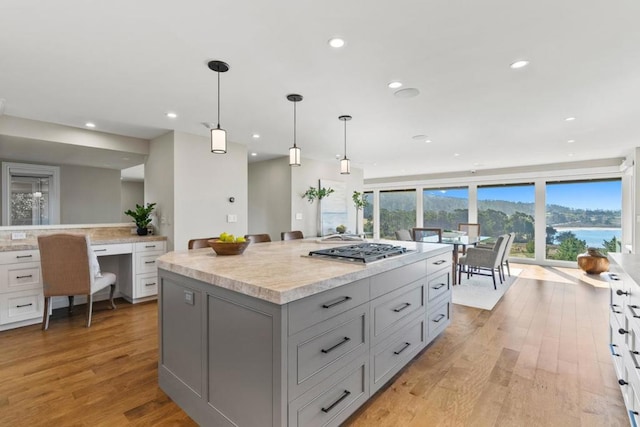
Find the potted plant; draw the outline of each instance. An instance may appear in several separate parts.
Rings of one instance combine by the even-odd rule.
[[[144,205],[140,205],[136,204],[136,210],[134,211],[130,209],[124,212],[127,215],[132,217],[137,227],[137,234],[141,236],[143,235],[147,235],[148,231],[147,227],[151,221],[150,217],[156,203],[147,203],[146,208]]]
[[[327,197],[335,191],[331,188],[319,187],[318,188],[310,186],[308,190],[302,195],[302,198],[306,198],[311,204],[315,199],[321,200]],[[320,237],[322,236],[321,208],[319,201],[317,210],[316,224],[317,230],[317,236]]]
[[[352,197],[353,202],[356,209],[356,226],[355,230],[357,235],[359,235],[359,211],[363,209],[369,205],[368,201],[365,197],[364,193],[354,190]]]

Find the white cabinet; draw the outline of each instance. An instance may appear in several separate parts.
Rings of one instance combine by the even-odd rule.
[[[166,241],[152,241],[150,242],[138,242],[133,245],[133,274],[131,286],[126,289],[130,291],[123,294],[127,300],[133,303],[145,301],[156,298],[157,294],[157,266],[156,259],[166,252]]]
[[[43,294],[39,254],[39,250],[28,250],[24,251],[12,251],[0,253],[0,331],[41,322],[43,313]]]

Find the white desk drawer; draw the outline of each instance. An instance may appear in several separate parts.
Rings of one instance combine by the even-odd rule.
[[[136,278],[136,291],[135,298],[139,298],[157,295],[158,287],[158,279],[157,274],[153,273],[147,273],[149,274],[138,275]]]
[[[40,261],[40,255],[39,250],[23,250],[25,251],[20,251],[0,252],[0,264],[8,264],[28,262]]]
[[[0,295],[0,324],[5,324],[42,317],[43,313],[43,304],[44,300],[43,296],[42,289],[34,289],[32,290]]]
[[[144,252],[141,254],[136,254],[136,274],[152,273],[157,274],[157,268],[156,259],[164,253],[159,251],[157,252],[150,252],[148,253]]]
[[[97,256],[101,256],[123,254],[131,254],[133,251],[133,247],[131,243],[122,243],[118,244],[112,244],[92,245],[92,249],[93,249]]]
[[[134,244],[136,253],[140,252],[159,251],[166,251],[165,241],[149,241],[147,242],[137,242]]]
[[[41,280],[40,263],[36,262],[29,263],[20,263],[0,266],[0,292],[13,291],[18,291],[37,288],[41,288],[42,284]]]

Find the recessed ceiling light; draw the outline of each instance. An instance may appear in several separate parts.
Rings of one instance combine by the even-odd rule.
[[[252,138],[257,139],[261,138],[260,137],[260,135],[256,133],[254,133],[253,135],[252,133]]]
[[[341,157],[341,155],[340,154],[336,154],[335,158],[338,159],[342,158]]]
[[[458,157],[461,155],[458,153],[454,153],[453,155],[454,157]]]
[[[569,157],[573,157],[574,155],[574,153],[569,153],[568,155]]]
[[[173,112],[167,112],[166,115],[169,118],[177,118],[177,114]]]
[[[401,89],[395,92],[394,93],[395,96],[401,98],[410,98],[415,97],[419,95],[419,90],[415,88],[404,88],[406,89]]]
[[[393,81],[389,83],[388,82],[388,87],[392,89],[395,89],[401,87],[403,84],[401,82],[397,81]]]
[[[570,144],[575,142],[575,140],[571,139],[566,142]]]
[[[577,119],[574,117],[568,117],[564,119],[566,120],[564,121],[573,121]]]
[[[91,122],[87,122],[86,121],[85,126],[90,128],[94,128],[97,126],[93,123]]]
[[[253,157],[257,156],[257,153],[256,152],[252,152],[251,155],[251,156],[255,156]]]
[[[433,141],[429,139],[427,139],[426,138],[425,143],[430,143]]]
[[[328,42],[331,47],[336,48],[340,48],[344,46],[346,44],[345,43],[344,39],[335,37],[336,38],[331,38]]]
[[[478,162],[474,162],[473,165],[476,166],[481,166],[482,164]]]
[[[513,69],[517,69],[522,68],[528,65],[529,63],[529,61],[525,60],[518,60],[510,65],[511,68]]]

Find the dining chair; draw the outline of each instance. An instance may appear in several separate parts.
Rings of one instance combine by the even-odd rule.
[[[494,289],[497,289],[495,274],[497,270],[501,284],[503,281],[500,266],[509,235],[504,234],[498,237],[493,249],[486,249],[471,247],[468,249],[466,254],[458,258],[458,283],[461,283],[463,269],[467,274],[467,279],[472,274],[491,276],[493,280]],[[489,273],[483,273],[483,271],[488,269]]]
[[[413,241],[413,239],[412,235],[410,231],[406,229],[400,229],[395,231],[395,236],[396,240],[403,241]]]
[[[251,243],[271,242],[272,241],[269,234],[248,234],[244,236],[245,239]]]
[[[286,240],[290,240],[303,239],[304,237],[302,231],[294,230],[295,231],[291,231],[281,232],[281,240],[285,241]]]
[[[504,269],[505,265],[507,267],[508,275],[511,276],[510,270],[509,259],[510,252],[515,238],[515,231],[508,234],[509,238],[507,243],[503,252],[503,256],[502,256],[500,268],[501,268],[503,280],[505,278]]]
[[[217,237],[210,237],[208,238],[200,238],[192,239],[188,241],[188,248],[189,250],[194,249],[207,248],[209,247],[208,240],[217,239],[219,238]]]
[[[412,240],[420,242],[442,243],[442,228],[426,227],[417,227],[412,229]]]
[[[59,233],[48,235],[39,235],[38,240],[43,285],[44,301],[44,308],[42,329],[47,331],[49,324],[49,314],[51,303],[51,298],[55,296],[67,296],[69,300],[69,313],[73,312],[73,296],[78,295],[87,295],[86,327],[90,327],[92,315],[93,295],[110,285],[110,308],[115,309],[113,297],[115,291],[116,275],[112,273],[100,271],[97,258],[90,245],[89,236],[82,234]]]
[[[458,231],[464,231],[469,238],[471,239],[480,237],[480,224],[476,223],[458,223]],[[466,252],[466,247],[462,245],[461,251],[464,255]]]

